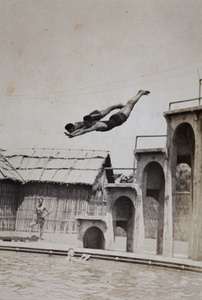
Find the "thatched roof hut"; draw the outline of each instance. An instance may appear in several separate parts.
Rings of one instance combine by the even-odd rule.
[[[12,230],[12,228],[17,227],[18,231],[27,231],[29,224],[32,220],[35,210],[37,198],[43,197],[47,208],[52,211],[45,223],[45,231],[49,233],[63,233],[76,234],[77,230],[76,215],[101,215],[105,214],[106,208],[106,203],[103,203],[103,195],[101,191],[103,183],[104,167],[111,167],[109,152],[105,151],[50,149],[19,149],[1,151],[0,162],[0,193],[0,210],[2,210],[2,224],[0,224],[0,230]],[[109,169],[107,175],[112,181],[108,175],[111,175]],[[12,225],[10,221],[12,216]]]
[[[15,179],[23,179],[26,183],[31,181],[46,182],[52,182],[66,184],[82,184],[93,185],[99,173],[100,173],[104,166],[109,167],[111,166],[109,152],[105,151],[76,150],[38,149],[22,149],[20,150],[8,150],[3,152],[5,163],[7,167],[6,174],[10,173],[10,176],[15,175]]]

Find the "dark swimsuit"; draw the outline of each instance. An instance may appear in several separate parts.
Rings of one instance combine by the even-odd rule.
[[[114,128],[115,127],[122,125],[127,119],[126,115],[124,113],[120,112],[119,113],[113,114],[108,121],[103,121],[101,122],[107,125],[107,128],[106,129],[102,128],[104,129],[99,129],[99,127],[97,131],[108,131]]]
[[[95,121],[99,121],[102,117],[102,113],[101,115],[100,111],[96,110],[94,111],[89,114],[93,119]]]

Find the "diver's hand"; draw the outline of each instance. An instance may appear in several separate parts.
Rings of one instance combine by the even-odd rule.
[[[64,132],[64,134],[70,138],[74,137],[69,133],[65,132]]]

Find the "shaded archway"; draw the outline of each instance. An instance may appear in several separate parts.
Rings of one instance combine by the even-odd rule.
[[[91,226],[93,227],[88,228],[84,234],[83,239],[83,246],[84,248],[99,249],[105,249],[105,241],[104,236],[102,230],[95,226]]]
[[[112,209],[113,213],[113,217],[114,231],[115,236],[121,235],[122,237],[126,237],[126,247],[124,250],[131,252],[133,251],[133,241],[134,227],[135,209],[132,201],[128,197],[124,196],[122,196],[117,199],[114,204]]]
[[[145,239],[149,239],[155,241],[156,239],[156,246],[154,251],[158,254],[162,255],[163,251],[163,233],[164,211],[165,184],[165,178],[163,170],[160,164],[156,162],[150,162],[145,168],[143,174],[143,190],[142,188],[143,196],[143,211],[145,231]]]
[[[195,146],[195,141],[194,132],[192,126],[188,123],[181,123],[176,129],[173,136],[173,147],[172,168],[173,201],[173,225],[174,247],[174,253],[177,254],[189,254],[189,248],[191,244],[191,217],[192,213],[193,191],[193,178],[194,168]],[[183,243],[186,243],[188,247],[185,253],[185,249],[186,245]]]

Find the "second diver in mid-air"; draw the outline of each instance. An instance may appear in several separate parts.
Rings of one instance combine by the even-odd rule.
[[[141,90],[137,93],[137,95],[128,100],[126,104],[125,105],[121,104],[116,105],[108,107],[107,109],[100,111],[97,110],[93,112],[88,115],[84,116],[83,121],[84,122],[78,122],[74,124],[70,123],[68,123],[65,127],[66,130],[65,135],[66,135],[70,138],[72,138],[90,132],[94,131],[98,131],[103,132],[111,130],[115,127],[122,125],[128,118],[138,100],[144,95],[147,95],[151,92],[147,91]],[[113,114],[109,119],[110,120],[100,120],[108,114],[113,110],[118,108],[120,109],[117,113]]]

